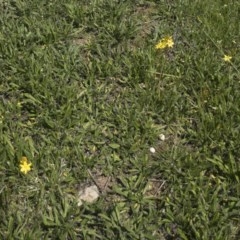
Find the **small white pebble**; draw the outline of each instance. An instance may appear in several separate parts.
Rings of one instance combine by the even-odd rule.
[[[165,141],[165,135],[164,134],[160,134],[159,137],[159,138],[161,141]]]
[[[80,189],[78,196],[78,206],[80,206],[84,203],[83,202],[91,203],[95,202],[98,198],[99,197],[99,193],[98,189],[96,185],[92,185],[92,186],[87,187],[83,189]]]
[[[150,149],[149,149],[151,153],[155,153],[156,151],[154,147],[150,147]]]

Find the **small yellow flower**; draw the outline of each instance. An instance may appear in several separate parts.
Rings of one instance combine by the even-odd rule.
[[[31,169],[32,163],[28,162],[28,159],[26,157],[22,157],[20,161],[20,166],[19,164],[20,170],[20,171],[24,173],[25,174],[27,174]]]
[[[226,62],[230,62],[232,58],[232,56],[226,55],[224,55],[223,60]]]
[[[172,48],[174,44],[173,38],[171,36],[167,36],[167,37],[161,39],[155,47],[157,49],[161,49],[168,48],[166,47]]]

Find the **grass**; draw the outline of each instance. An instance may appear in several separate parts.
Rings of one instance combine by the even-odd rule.
[[[46,1],[28,0],[14,1],[7,0],[0,2],[0,67],[0,157],[0,239],[7,239],[176,239],[237,240],[240,236],[240,161],[239,152],[240,140],[239,131],[240,114],[239,33],[240,5],[238,1],[159,1],[84,1],[70,0]],[[78,185],[94,183],[98,185],[101,195],[97,202],[77,207]],[[174,47],[160,50],[155,49],[155,45],[165,36],[173,36]],[[32,164],[32,170],[26,174],[20,173],[19,162],[24,155]],[[223,60],[224,55],[233,56],[229,63]],[[166,135],[164,142],[159,138],[160,134]],[[156,148],[155,154],[149,151],[150,147]]]

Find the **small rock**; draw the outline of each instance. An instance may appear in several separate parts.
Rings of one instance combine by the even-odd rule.
[[[156,151],[154,147],[150,147],[150,149],[149,149],[151,153],[155,153]]]
[[[159,138],[161,141],[165,141],[165,135],[164,134],[160,134],[159,137]]]
[[[98,199],[99,195],[99,191],[97,186],[95,185],[91,185],[93,186],[90,186],[83,188],[79,190],[78,199],[78,206],[80,206],[84,203],[82,202],[92,203],[96,201]]]

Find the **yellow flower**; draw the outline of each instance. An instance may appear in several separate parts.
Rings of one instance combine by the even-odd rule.
[[[157,45],[154,47],[157,49],[163,49],[167,47],[172,48],[174,44],[173,38],[171,36],[167,36],[167,37],[161,39]]]
[[[223,60],[227,62],[230,62],[232,58],[232,56],[226,55],[224,55]]]
[[[19,164],[20,170],[20,171],[24,173],[25,174],[27,174],[31,169],[31,165],[33,164],[27,161],[29,160],[25,157],[22,157],[20,161],[20,166]]]

